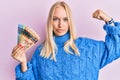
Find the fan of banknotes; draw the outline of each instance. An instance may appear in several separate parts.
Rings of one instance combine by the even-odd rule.
[[[34,30],[27,26],[26,25],[18,24],[18,43],[16,44],[21,45],[26,49],[26,50],[32,47],[35,43],[39,41],[40,37],[39,36]]]

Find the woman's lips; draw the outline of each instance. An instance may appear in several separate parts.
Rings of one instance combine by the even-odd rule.
[[[64,29],[58,29],[57,32],[62,33],[60,32],[64,32]]]

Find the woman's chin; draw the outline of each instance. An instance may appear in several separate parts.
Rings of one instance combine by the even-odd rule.
[[[60,33],[60,32],[54,35],[58,36],[62,36],[66,34],[67,33]]]

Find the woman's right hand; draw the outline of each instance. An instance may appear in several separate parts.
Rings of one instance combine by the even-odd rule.
[[[21,63],[27,62],[26,55],[25,54],[25,50],[23,46],[19,44],[17,45],[13,48],[11,56],[16,60]]]
[[[16,60],[21,63],[22,68],[21,66],[21,68],[24,73],[27,69],[27,60],[25,52],[26,52],[23,46],[19,44],[17,45],[13,48],[11,56]]]

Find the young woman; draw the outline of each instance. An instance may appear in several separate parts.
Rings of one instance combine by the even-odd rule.
[[[98,41],[86,38],[81,38],[83,37],[76,38],[74,30],[74,25],[72,20],[71,11],[69,7],[66,3],[62,1],[63,2],[56,2],[51,8],[49,14],[47,23],[46,38],[44,42],[40,45],[36,49],[31,61],[27,62],[24,47],[18,45],[13,48],[13,50],[12,54],[15,56],[11,56],[16,60],[20,62],[20,63],[16,68],[16,80],[98,80],[99,70],[116,59],[120,57],[120,43],[119,45],[120,39],[120,23],[112,21],[114,20],[102,11],[101,10],[97,10],[93,13],[93,17],[98,19],[101,20],[105,21],[104,29],[107,33],[105,40],[106,41]]]

